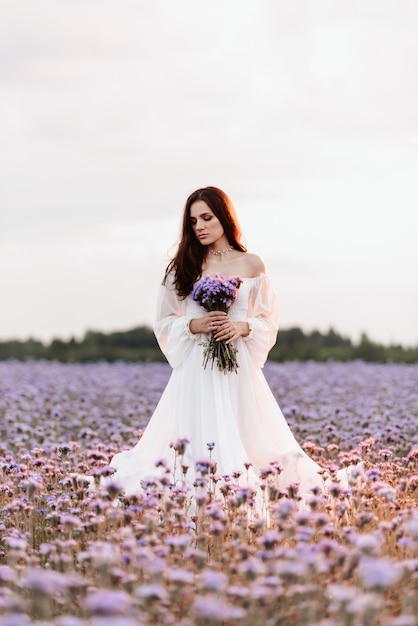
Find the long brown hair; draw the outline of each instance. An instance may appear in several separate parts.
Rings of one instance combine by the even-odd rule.
[[[180,242],[176,254],[167,266],[163,283],[165,284],[168,274],[174,271],[174,284],[179,297],[186,297],[192,291],[195,281],[200,277],[203,263],[208,253],[208,248],[200,243],[193,230],[190,217],[190,208],[193,203],[199,200],[204,201],[219,220],[230,245],[235,249],[246,253],[246,249],[241,240],[241,231],[232,202],[226,194],[220,189],[212,186],[208,186],[194,191],[187,199],[184,210]]]

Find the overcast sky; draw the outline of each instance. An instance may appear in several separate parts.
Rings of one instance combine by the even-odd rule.
[[[185,199],[195,188],[213,184],[226,190],[235,205],[249,249],[263,256],[280,298],[281,327],[300,326],[306,331],[333,329],[356,340],[364,330],[372,340],[418,345],[418,3],[413,0],[147,0],[0,0],[0,339],[82,336],[86,330],[121,330],[152,322],[158,285],[177,236]]]

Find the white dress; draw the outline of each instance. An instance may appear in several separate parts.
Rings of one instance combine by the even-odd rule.
[[[195,462],[209,457],[207,443],[215,442],[212,457],[217,463],[217,475],[223,475],[242,470],[241,485],[248,479],[252,486],[257,486],[260,468],[266,467],[272,461],[278,461],[283,469],[279,477],[280,489],[285,490],[290,483],[299,483],[299,496],[308,495],[313,487],[323,488],[323,478],[317,473],[321,468],[303,451],[295,439],[265,379],[262,369],[269,351],[275,342],[278,328],[277,298],[267,274],[252,278],[245,278],[238,291],[238,297],[231,307],[228,314],[232,320],[249,322],[250,336],[236,340],[238,371],[225,374],[209,364],[205,370],[202,366],[202,342],[208,338],[206,334],[191,334],[188,328],[189,320],[205,315],[204,309],[189,297],[180,300],[171,282],[160,287],[154,331],[161,349],[173,369],[170,379],[142,437],[134,448],[115,455],[110,463],[117,470],[112,479],[117,480],[127,495],[141,491],[141,479],[157,475],[156,461],[166,459],[170,468],[174,463],[174,450],[169,444],[180,437],[190,439],[183,462],[191,466],[186,476],[189,484],[193,483]],[[250,474],[243,469],[246,462],[252,463]]]

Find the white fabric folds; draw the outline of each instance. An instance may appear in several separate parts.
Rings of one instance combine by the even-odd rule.
[[[262,368],[275,341],[278,327],[278,315],[277,298],[267,274],[253,278],[244,278],[237,297],[228,314],[235,321],[249,321],[250,335],[235,342],[239,367],[237,372],[224,373],[209,365],[204,370],[201,342],[207,338],[206,334],[191,335],[188,325],[191,319],[204,315],[205,311],[189,297],[182,299],[178,297],[171,281],[160,288],[154,330],[160,346],[173,369],[170,379],[143,435],[134,449],[116,454],[111,463],[117,470],[114,478],[120,482],[126,494],[140,492],[142,478],[156,475],[155,462],[163,458],[170,464],[174,464],[174,452],[169,443],[184,436],[190,440],[184,461],[191,466],[187,476],[191,486],[194,478],[193,469],[196,460],[208,457],[207,443],[215,442],[212,458],[217,461],[217,474],[224,475],[241,469],[255,487],[258,483],[259,470],[273,461],[278,461],[283,468],[280,478],[281,488],[285,489],[291,483],[299,483],[299,495],[309,494],[313,487],[323,488],[323,479],[318,473],[321,468],[307,456],[295,439],[262,373]],[[253,464],[249,474],[243,469],[246,462]]]

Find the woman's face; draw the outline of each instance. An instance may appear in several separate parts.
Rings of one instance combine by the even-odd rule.
[[[214,214],[208,205],[202,200],[198,200],[190,206],[190,222],[193,230],[196,236],[203,245],[212,245],[224,236],[224,229],[219,219]]]

